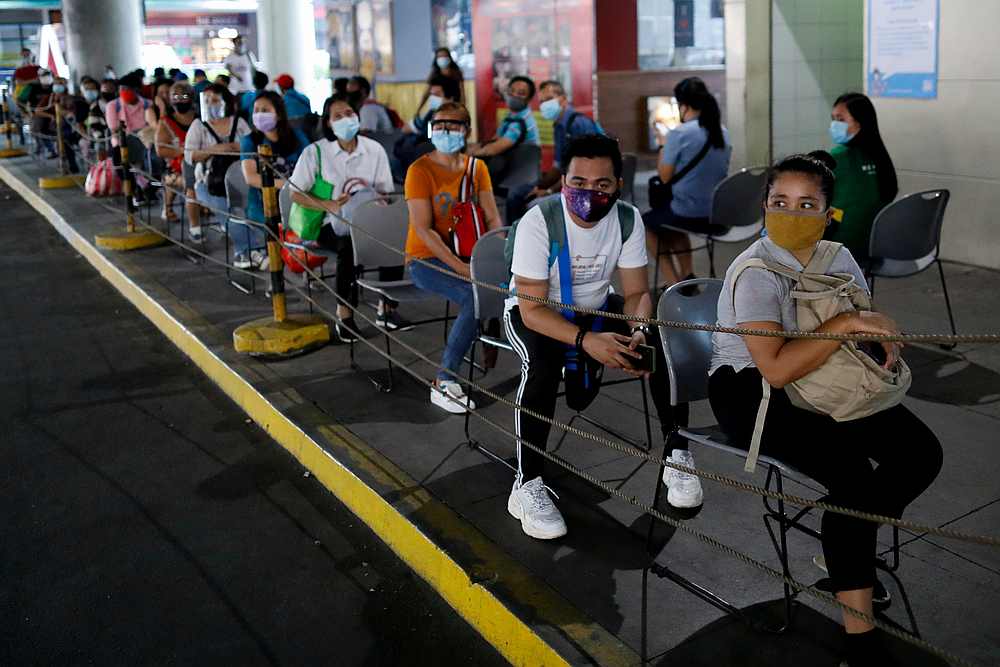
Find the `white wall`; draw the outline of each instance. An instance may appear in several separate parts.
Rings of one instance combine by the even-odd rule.
[[[796,152],[830,148],[829,127],[831,106],[837,97],[846,92],[863,90],[863,0],[772,0],[772,153],[775,159]]]
[[[770,160],[770,121],[771,103],[769,86],[771,61],[770,46],[770,3],[759,0],[726,0],[724,6],[725,22],[726,76],[726,122],[733,146],[731,170],[735,171],[743,167],[768,164]]]
[[[874,98],[882,133],[899,174],[901,194],[932,188],[947,188],[952,192],[942,234],[942,257],[1000,269],[1000,232],[996,220],[1000,211],[1000,59],[998,55],[996,29],[1000,22],[1000,2],[979,0],[941,0],[940,5],[939,69],[938,98],[930,100]]]

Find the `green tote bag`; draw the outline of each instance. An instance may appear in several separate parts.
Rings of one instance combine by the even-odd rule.
[[[301,239],[313,241],[317,239],[327,211],[308,208],[293,201],[289,216],[288,225]],[[323,179],[321,172],[322,159],[318,142],[315,146],[317,155],[317,165],[314,184],[310,192],[313,197],[325,201],[332,199],[334,185]]]

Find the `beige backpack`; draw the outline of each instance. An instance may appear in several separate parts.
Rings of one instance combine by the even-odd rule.
[[[786,386],[785,390],[792,404],[801,408],[828,415],[837,421],[848,421],[868,416],[900,404],[910,386],[912,378],[909,367],[900,359],[891,370],[886,370],[853,342],[845,341],[820,367]],[[871,310],[870,297],[850,273],[827,274],[842,245],[828,241],[821,241],[809,263],[801,272],[784,265],[754,258],[742,263],[733,274],[731,291],[735,303],[735,285],[741,274],[748,268],[761,268],[791,279],[793,283],[791,297],[795,300],[798,330],[809,332],[817,329],[821,324],[842,312]],[[771,389],[763,379],[763,393],[745,466],[747,473],[755,470]]]

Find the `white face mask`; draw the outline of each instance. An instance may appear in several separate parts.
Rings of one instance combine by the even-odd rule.
[[[443,69],[447,68],[451,61],[451,59],[447,57],[436,57],[436,63],[439,69]]]

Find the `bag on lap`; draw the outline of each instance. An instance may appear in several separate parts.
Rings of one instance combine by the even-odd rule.
[[[828,415],[838,422],[849,421],[869,416],[898,405],[906,395],[912,380],[911,371],[901,358],[891,370],[886,370],[854,341],[844,341],[822,366],[784,387],[790,402],[797,407]],[[748,268],[760,268],[791,279],[793,283],[791,294],[796,306],[797,325],[800,331],[813,331],[826,321],[843,312],[871,310],[871,301],[867,292],[856,283],[853,275],[844,273],[826,274],[843,245],[828,241],[821,241],[808,265],[800,272],[784,265],[754,258],[742,263],[733,274],[731,292],[735,301],[735,285],[741,274]],[[749,473],[755,469],[771,388],[763,379],[763,393],[745,467]]]
[[[301,239],[313,241],[317,239],[326,215],[326,211],[309,208],[293,201],[289,215],[288,225]],[[317,167],[313,186],[309,193],[315,198],[324,201],[332,199],[334,185],[322,178],[322,158],[318,142],[315,146],[317,157]]]
[[[226,173],[230,165],[239,160],[239,156],[233,155],[214,155],[208,160],[207,167],[206,186],[210,195],[221,197],[226,197],[225,180]],[[238,124],[238,120],[233,116],[232,125],[227,142],[232,143],[235,139]],[[223,143],[210,124],[206,122],[203,124],[218,144]]]

